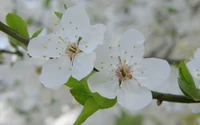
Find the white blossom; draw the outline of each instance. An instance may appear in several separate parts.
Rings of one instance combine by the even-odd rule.
[[[82,7],[78,6],[73,7],[69,8],[64,12],[59,27],[56,23],[55,26],[57,27],[57,31],[51,34],[44,36],[35,38],[31,40],[28,46],[28,51],[30,55],[34,58],[39,58],[50,59],[43,65],[42,73],[40,77],[40,81],[48,88],[57,88],[66,83],[71,75],[78,80],[80,80],[89,74],[93,70],[95,58],[95,54],[93,51],[96,47],[98,45],[103,43],[105,27],[101,24],[93,25],[91,26],[88,16],[86,12]]]
[[[100,72],[93,74],[88,80],[88,86],[92,92],[97,92],[103,96],[108,98],[113,99],[117,97],[117,102],[124,107],[130,110],[135,110],[140,109],[148,105],[152,100],[152,95],[150,90],[159,85],[163,83],[168,77],[170,73],[170,68],[168,63],[164,60],[152,58],[143,59],[144,50],[144,46],[143,44],[145,40],[143,34],[136,30],[132,29],[124,33],[121,39],[116,46],[107,46],[103,48],[99,48],[100,53],[97,52],[98,58],[97,57],[96,67]]]

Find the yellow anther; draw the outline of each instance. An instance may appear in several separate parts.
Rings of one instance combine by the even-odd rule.
[[[114,72],[114,69],[112,69],[112,72]]]
[[[119,55],[118,58],[121,58]]]
[[[133,58],[133,56],[130,57]]]
[[[60,70],[61,70],[61,67],[57,68]]]
[[[145,72],[141,71],[142,74],[145,74],[143,73]]]
[[[110,56],[110,58],[113,58],[113,56]]]
[[[70,68],[70,72],[72,69],[73,68]]]
[[[53,24],[56,26],[57,26],[57,24]]]
[[[88,48],[87,44],[85,47],[86,48]]]
[[[138,86],[140,86],[142,85],[138,83]]]
[[[126,54],[127,54],[127,51],[123,52]]]
[[[45,54],[43,57],[44,58],[46,58]]]
[[[200,74],[197,75],[200,76]]]
[[[120,44],[118,44],[118,47],[120,47]]]
[[[61,29],[64,30],[64,28]]]
[[[136,46],[133,46],[133,48],[136,48]]]
[[[58,50],[58,48],[55,49]]]
[[[109,65],[112,66],[112,64]]]
[[[102,65],[101,69],[105,68],[103,67]]]
[[[111,49],[111,47],[108,48]]]
[[[137,65],[137,63],[133,63],[136,65]]]
[[[103,64],[103,62],[100,63]]]
[[[43,48],[48,48],[45,46],[43,46]]]
[[[68,22],[71,24],[72,24],[72,22]]]

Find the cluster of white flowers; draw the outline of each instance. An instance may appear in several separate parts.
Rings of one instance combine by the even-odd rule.
[[[105,26],[101,24],[93,25],[91,26],[88,16],[83,7],[75,6],[67,9],[63,14],[60,25],[56,24],[57,30],[53,33],[42,37],[38,37],[31,40],[28,46],[28,53],[34,58],[43,58],[47,60],[42,69],[42,72],[40,76],[40,80],[43,84],[45,86],[49,88],[57,88],[66,83],[71,76],[76,79],[80,80],[89,75],[95,66],[100,72],[93,74],[88,80],[88,86],[92,92],[97,92],[101,95],[108,98],[113,99],[117,97],[118,103],[129,110],[135,110],[140,109],[148,105],[152,100],[151,89],[163,83],[168,77],[170,73],[170,68],[168,63],[164,60],[153,58],[143,59],[144,49],[144,43],[145,39],[142,33],[134,29],[130,29],[129,31],[125,32],[120,41],[114,45],[108,45],[110,41],[106,41],[103,45],[104,39]],[[94,50],[98,47],[95,55]]]

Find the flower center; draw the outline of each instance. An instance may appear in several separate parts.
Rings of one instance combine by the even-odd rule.
[[[115,72],[116,76],[119,78],[120,82],[125,80],[129,80],[132,79],[132,75],[131,74],[132,71],[130,67],[126,64],[122,65],[119,65]]]
[[[77,43],[73,43],[69,45],[68,46],[66,50],[66,52],[72,61],[72,59],[73,57],[77,54],[81,52],[83,52],[78,48],[78,44]]]

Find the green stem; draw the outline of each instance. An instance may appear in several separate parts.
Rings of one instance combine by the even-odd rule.
[[[192,99],[190,99],[182,95],[175,95],[171,94],[163,93],[152,91],[153,100],[154,99],[156,99],[160,101],[160,102],[165,101],[169,102],[182,103],[200,103],[200,101],[196,101]]]
[[[196,101],[192,99],[190,99],[184,96],[180,95],[176,95],[163,93],[152,91],[153,99],[156,99],[160,101],[160,102],[165,101],[171,102],[182,103],[200,103],[200,101]],[[27,46],[29,42],[29,39],[23,36],[7,26],[0,21],[0,30],[7,34],[8,35],[12,37],[21,42]],[[1,52],[6,52],[11,54],[15,54],[17,52],[9,52],[4,50],[4,51]],[[94,70],[98,70],[96,69],[94,68]]]
[[[21,42],[22,43],[27,46],[29,42],[29,39],[23,36],[9,27],[5,25],[5,24],[0,21],[0,30],[8,35]]]

